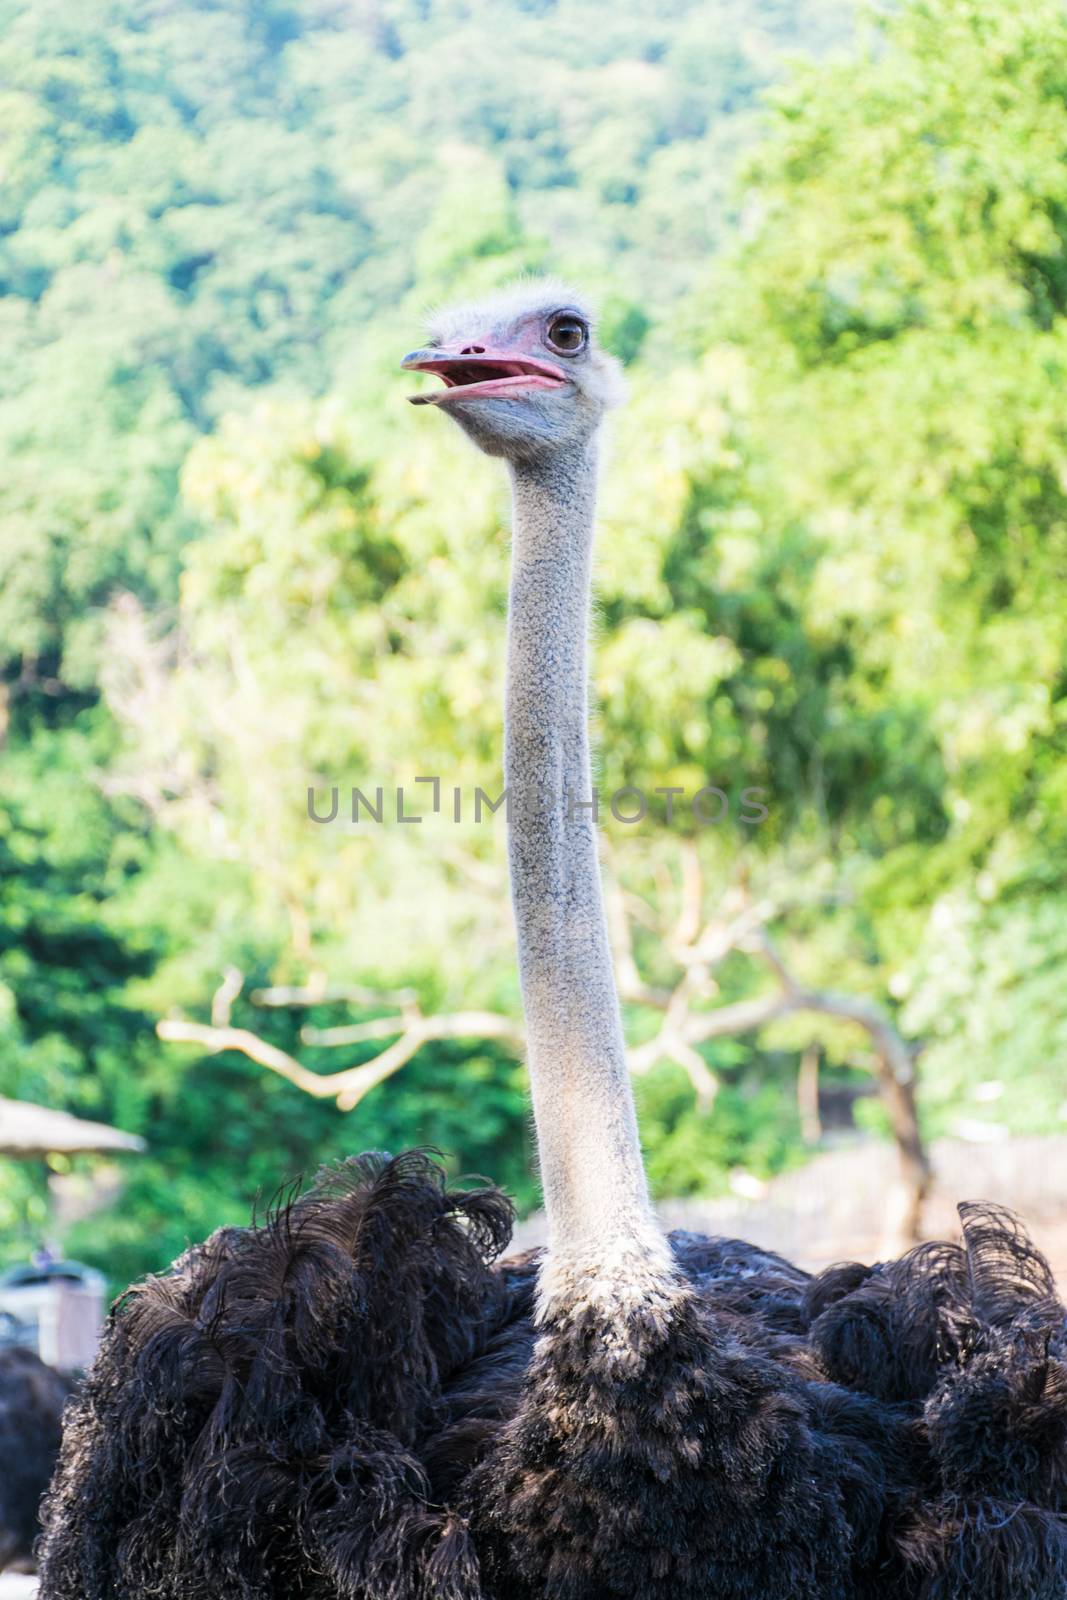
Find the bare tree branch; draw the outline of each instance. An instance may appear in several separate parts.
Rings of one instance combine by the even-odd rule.
[[[414,989],[378,990],[364,986],[348,984],[328,984],[323,974],[317,974],[304,985],[290,986],[271,986],[252,990],[249,997],[252,1004],[263,1007],[297,1007],[333,1003],[347,1003],[369,1006],[391,1005],[401,1007],[414,1004],[418,998]]]
[[[233,1001],[240,995],[244,981],[244,974],[234,966],[230,966],[225,971],[222,979],[212,998],[211,1007],[211,1020],[214,1027],[219,1028],[228,1026],[231,1018]]]
[[[671,1060],[686,1068],[701,1106],[710,1106],[718,1086],[715,1074],[695,1047],[713,1039],[754,1032],[786,1016],[804,1012],[835,1017],[864,1029],[872,1045],[873,1070],[897,1146],[900,1163],[900,1182],[888,1202],[884,1253],[895,1254],[918,1238],[922,1205],[932,1177],[918,1123],[913,1054],[887,1014],[875,1003],[865,998],[805,985],[794,975],[767,930],[767,924],[782,910],[771,901],[750,898],[745,884],[737,884],[722,897],[718,914],[704,923],[694,911],[700,870],[694,851],[683,854],[682,909],[673,927],[660,932],[683,974],[664,1007],[662,991],[656,991],[655,1003],[665,1016],[655,1037],[628,1052],[632,1072],[643,1073],[660,1060]],[[775,988],[765,994],[708,1010],[696,1005],[716,990],[711,972],[734,950],[742,950],[760,960],[778,981]],[[633,947],[621,936],[620,976],[636,999],[641,995],[640,974],[634,983]],[[616,902],[626,904],[620,890]]]
[[[666,1010],[671,998],[671,991],[647,984],[642,978],[636,962],[629,905],[614,868],[612,852],[605,838],[603,854],[610,867],[604,876],[604,903],[614,958],[620,997],[630,1003],[647,1005],[655,1009]]]
[[[691,1005],[694,994],[703,985],[703,975],[696,969],[687,969],[669,999],[660,1030],[653,1039],[627,1053],[631,1070],[640,1073],[648,1070],[660,1059],[672,1060],[687,1072],[701,1110],[709,1110],[718,1091],[719,1079],[687,1036]]]
[[[704,882],[695,845],[683,846],[679,891],[661,872],[659,908],[624,890],[614,870],[605,875],[605,902],[622,999],[661,1013],[657,1034],[627,1052],[630,1069],[640,1075],[662,1060],[674,1061],[687,1073],[700,1109],[710,1109],[720,1086],[717,1076],[697,1047],[714,1039],[756,1032],[780,1018],[803,1012],[834,1017],[863,1029],[870,1040],[874,1072],[900,1155],[900,1182],[887,1204],[886,1253],[895,1253],[918,1236],[921,1207],[932,1176],[917,1120],[913,1053],[882,1008],[867,998],[806,985],[793,973],[766,927],[783,911],[771,898],[754,899],[742,881],[721,896],[716,915],[704,920]],[[476,1010],[425,1016],[413,989],[381,991],[354,984],[331,984],[321,972],[302,984],[253,990],[249,1000],[259,1007],[306,1006],[334,1002],[389,1009],[391,1014],[329,1027],[304,1026],[300,1040],[311,1047],[343,1047],[390,1040],[372,1059],[331,1073],[318,1073],[252,1031],[231,1026],[231,1010],[244,982],[241,973],[230,967],[213,996],[210,1025],[171,1018],[156,1026],[161,1039],[196,1044],[212,1053],[236,1049],[314,1097],[335,1099],[340,1110],[350,1110],[374,1087],[400,1069],[429,1041],[458,1038],[499,1039],[520,1053],[525,1045],[522,1029],[513,1019],[495,1012]],[[713,971],[735,950],[758,959],[776,981],[772,989],[751,998],[707,1009],[706,1002],[718,993]],[[636,958],[632,924],[654,928],[681,975],[671,989],[645,982]],[[809,1130],[818,1118],[809,1082],[807,1105]],[[678,906],[673,922],[667,922],[666,906]],[[604,853],[610,866],[611,849],[605,840]]]
[[[821,1141],[823,1131],[819,1102],[819,1074],[821,1051],[819,1045],[813,1041],[803,1051],[798,1069],[796,1090],[797,1106],[802,1138],[805,1144],[816,1145]]]
[[[662,1060],[670,1060],[686,1069],[701,1111],[705,1111],[711,1108],[719,1087],[719,1080],[706,1061],[677,1030],[665,1026],[650,1040],[627,1051],[628,1066],[633,1073],[641,1076]]]
[[[384,1037],[391,1033],[399,1035],[391,1045],[370,1060],[329,1074],[319,1074],[302,1065],[296,1058],[246,1029],[202,1024],[172,1017],[158,1022],[156,1032],[162,1040],[195,1044],[213,1054],[228,1050],[238,1051],[317,1099],[334,1098],[340,1110],[351,1111],[367,1093],[406,1064],[422,1046],[430,1041],[455,1038],[498,1038],[511,1044],[518,1052],[523,1046],[522,1033],[510,1019],[491,1012],[470,1011],[426,1017],[418,1014],[407,1019],[385,1018],[364,1026],[380,1027],[381,1031],[364,1037]]]
[[[919,1124],[916,1099],[914,1062],[911,1050],[884,1011],[867,998],[802,985],[793,974],[761,922],[742,935],[744,947],[759,955],[779,980],[777,992],[688,1017],[679,1031],[689,1045],[726,1035],[754,1031],[786,1015],[803,1012],[832,1016],[864,1028],[872,1044],[875,1076],[897,1146],[900,1165],[900,1179],[896,1191],[887,1200],[886,1224],[882,1247],[885,1254],[896,1254],[919,1237],[922,1206],[931,1183],[931,1170]]]
[[[686,1025],[686,1037],[690,1043],[701,1043],[712,1039],[756,1031],[795,1008],[787,996],[781,993],[772,993],[764,996],[732,1003],[707,1012],[697,1013],[689,1019]]]
[[[694,840],[684,839],[681,846],[681,903],[671,942],[673,947],[691,946],[696,939],[700,929],[704,897],[704,879],[697,848]]]
[[[301,1042],[309,1045],[323,1047],[335,1047],[361,1043],[371,1040],[392,1037],[407,1030],[410,1022],[417,1023],[422,1015],[416,1009],[399,1016],[388,1016],[352,1024],[345,1024],[327,1028],[318,1028],[312,1025],[304,1025],[300,1031]]]

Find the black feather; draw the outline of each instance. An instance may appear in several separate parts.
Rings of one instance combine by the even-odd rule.
[[[638,1308],[627,1317],[565,1305],[540,1329],[533,1324],[538,1255],[496,1263],[511,1231],[511,1206],[495,1189],[452,1191],[427,1153],[349,1161],[248,1229],[225,1229],[117,1303],[95,1366],[71,1409],[41,1545],[41,1600],[611,1600],[1051,1600],[1066,1594],[1067,1379],[1064,1319],[1047,1267],[1013,1217],[992,1207],[965,1208],[963,1244],[923,1246],[894,1263],[834,1268],[814,1279],[775,1255],[738,1242],[672,1235],[680,1282],[670,1312]]]

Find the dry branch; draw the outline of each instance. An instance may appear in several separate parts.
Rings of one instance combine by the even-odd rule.
[[[339,1109],[351,1111],[371,1089],[405,1065],[424,1044],[434,1040],[462,1038],[499,1038],[521,1049],[521,1031],[508,1019],[493,1013],[475,1011],[416,1018],[406,1024],[396,1019],[381,1019],[393,1025],[382,1029],[381,1037],[390,1032],[399,1034],[394,1043],[370,1060],[329,1074],[314,1073],[289,1054],[249,1030],[232,1026],[218,1027],[174,1018],[160,1020],[156,1030],[159,1038],[172,1042],[194,1043],[213,1054],[235,1049],[317,1099],[335,1098]]]
[[[644,1073],[661,1060],[672,1060],[687,1072],[700,1108],[712,1106],[719,1080],[697,1047],[713,1039],[756,1032],[774,1021],[798,1013],[832,1016],[863,1029],[871,1044],[874,1073],[900,1155],[900,1181],[887,1206],[885,1253],[894,1253],[918,1237],[921,1211],[931,1176],[917,1116],[913,1054],[887,1014],[869,999],[803,984],[794,975],[766,928],[784,909],[770,899],[752,899],[743,883],[725,893],[716,916],[704,919],[704,885],[696,848],[683,846],[675,916],[668,915],[674,887],[661,881],[658,907],[624,890],[613,870],[606,875],[605,901],[622,1001],[661,1013],[656,1035],[627,1052],[632,1072]],[[210,1025],[174,1018],[158,1022],[160,1039],[196,1044],[211,1053],[235,1049],[317,1099],[335,1099],[340,1110],[352,1110],[370,1090],[404,1066],[424,1044],[446,1038],[499,1039],[521,1054],[525,1040],[519,1023],[500,1013],[478,1010],[424,1016],[414,989],[382,991],[352,984],[330,984],[321,973],[302,985],[254,989],[248,998],[259,1007],[296,1007],[335,1002],[389,1009],[390,1014],[329,1027],[304,1026],[301,1042],[318,1047],[351,1047],[378,1040],[390,1042],[373,1058],[331,1073],[316,1072],[251,1030],[230,1025],[232,1006],[243,986],[243,976],[233,967],[226,972],[212,1000]],[[735,950],[757,959],[775,979],[775,986],[764,994],[708,1009],[706,1003],[718,993],[714,971]],[[634,924],[654,933],[680,975],[671,989],[646,982],[638,965]],[[809,1094],[809,1127],[818,1114]]]
[[[346,1003],[369,1006],[390,1005],[401,1007],[416,1003],[417,995],[414,989],[379,990],[360,985],[327,983],[324,976],[320,975],[303,985],[291,986],[273,986],[251,990],[249,997],[252,1004],[262,1007],[298,1007],[331,1003]]]
[[[642,982],[635,955],[631,919],[650,926],[652,908],[622,893],[617,884],[608,885],[609,917],[623,997],[653,1005],[665,1014],[656,1036],[629,1052],[631,1068],[640,1074],[666,1058],[685,1068],[701,1106],[710,1106],[718,1086],[715,1074],[695,1047],[712,1039],[752,1033],[781,1018],[800,1013],[832,1016],[864,1029],[872,1046],[872,1068],[898,1150],[901,1177],[888,1201],[882,1250],[893,1255],[919,1238],[922,1207],[931,1182],[931,1170],[919,1127],[913,1054],[885,1011],[866,998],[802,984],[794,975],[766,929],[783,908],[770,899],[754,900],[742,883],[724,894],[717,916],[703,921],[704,888],[696,849],[687,844],[681,856],[680,910],[672,926],[665,913],[669,895],[661,884],[658,935],[682,974],[673,992],[653,989]],[[764,994],[707,1010],[698,1003],[716,991],[712,972],[736,949],[761,960],[776,980],[776,987]]]
[[[340,1110],[351,1111],[369,1091],[404,1066],[424,1044],[437,1040],[461,1038],[496,1038],[509,1042],[517,1051],[522,1049],[522,1032],[512,1020],[493,1012],[470,1011],[424,1016],[406,990],[387,996],[349,986],[345,996],[359,995],[362,1004],[402,997],[402,1013],[335,1029],[303,1029],[304,1042],[357,1043],[392,1037],[393,1042],[370,1060],[327,1074],[312,1071],[290,1054],[248,1029],[230,1025],[231,1008],[243,985],[242,975],[231,967],[213,996],[211,1025],[169,1017],[157,1022],[156,1034],[165,1041],[195,1044],[212,1054],[234,1049],[317,1099],[334,1098]],[[306,989],[276,989],[253,991],[261,1004],[280,1005],[309,1004],[338,997],[339,990],[313,984]]]

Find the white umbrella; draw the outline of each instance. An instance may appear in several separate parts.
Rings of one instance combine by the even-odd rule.
[[[144,1140],[105,1124],[84,1120],[65,1112],[26,1102],[16,1101],[0,1097],[0,1156],[19,1157],[42,1157],[52,1153],[76,1153],[125,1151],[140,1152],[146,1148]]]

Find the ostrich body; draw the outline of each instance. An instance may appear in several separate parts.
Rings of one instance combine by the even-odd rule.
[[[964,1209],[964,1243],[921,1247],[894,1264],[838,1267],[816,1278],[744,1243],[659,1232],[648,1201],[601,899],[589,795],[586,646],[600,420],[620,389],[614,364],[596,347],[591,316],[571,290],[543,281],[446,315],[404,366],[441,375],[446,387],[414,398],[448,411],[479,447],[508,461],[514,508],[505,735],[510,862],[531,1085],[549,1231],[546,1253],[498,1262],[510,1232],[510,1205],[492,1189],[451,1193],[428,1156],[362,1157],[322,1176],[314,1189],[258,1228],[224,1229],[118,1303],[99,1357],[68,1424],[42,1545],[42,1600],[495,1600],[1064,1600],[1067,1581],[1067,1335],[1047,1266],[1010,1217],[989,1207]]]
[[[24,1568],[31,1562],[33,1548],[38,1532],[38,1509],[59,1454],[62,1414],[72,1385],[64,1376],[28,1350],[13,1346],[0,1349],[0,1568]]]

